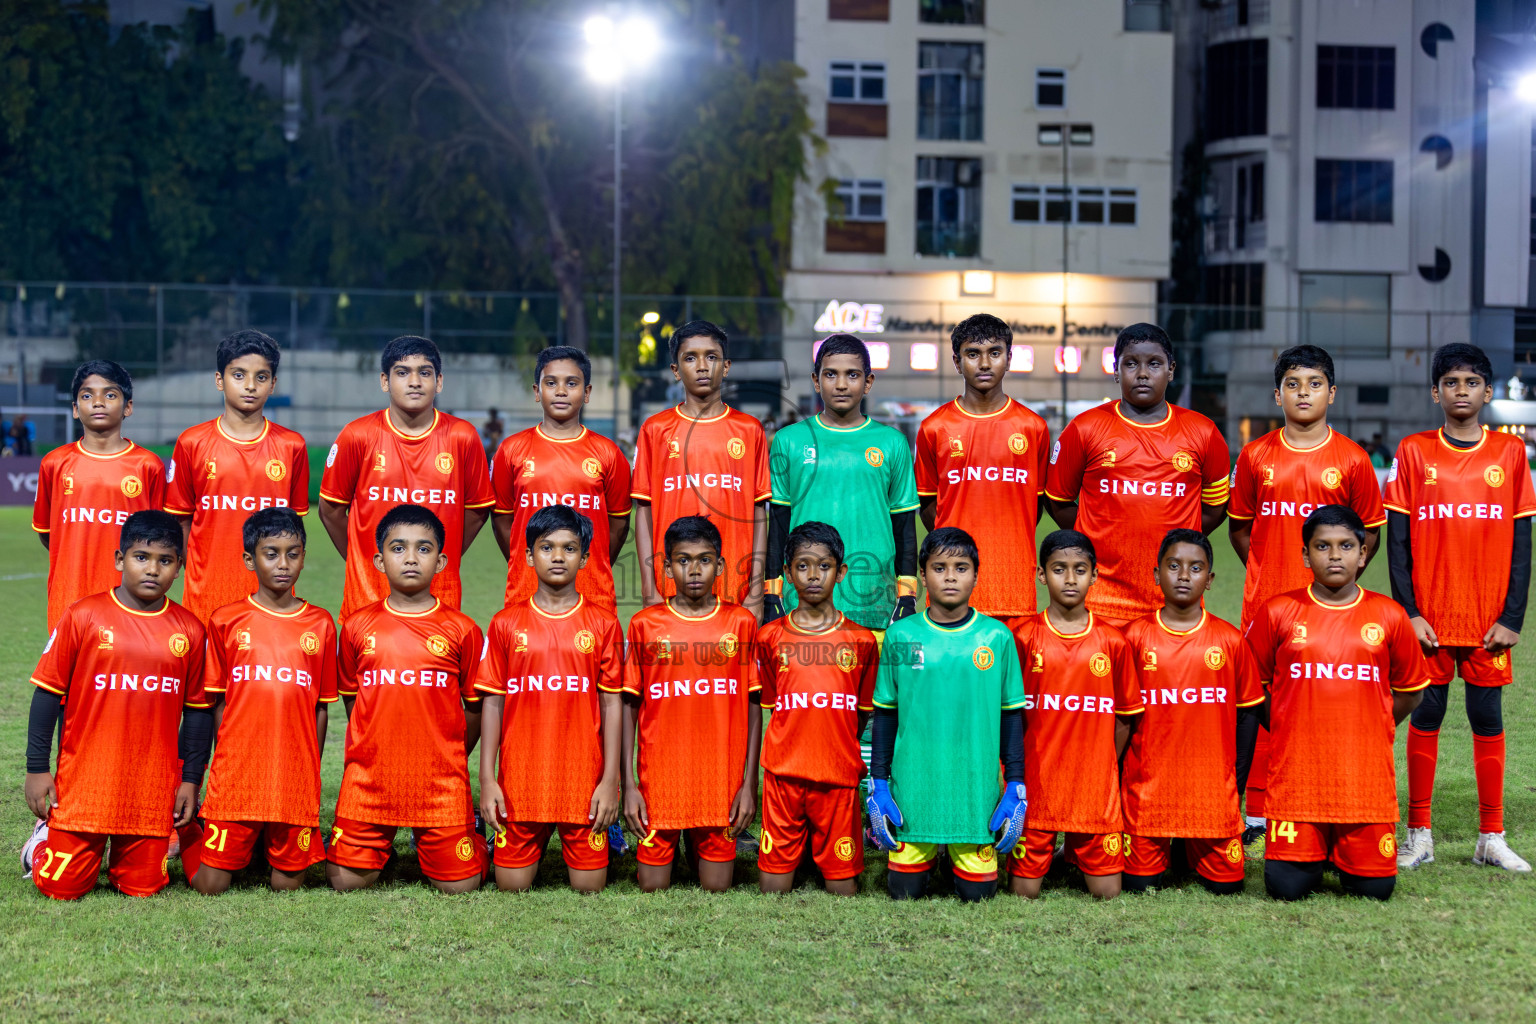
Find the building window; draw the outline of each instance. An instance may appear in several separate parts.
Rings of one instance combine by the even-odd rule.
[[[976,159],[937,157],[917,157],[916,215],[916,250],[919,255],[974,256],[979,255],[981,161]]]
[[[1268,39],[1254,39],[1221,44],[1207,48],[1207,74],[1206,91],[1208,140],[1267,134]]]
[[[835,215],[845,220],[885,221],[885,184],[883,180],[861,180],[840,180],[834,194],[835,201],[830,211]]]
[[[1048,69],[1042,68],[1035,71],[1035,106],[1042,108],[1059,108],[1065,106],[1066,71],[1061,69]]]
[[[984,53],[982,44],[922,42],[919,47],[918,94],[918,137],[922,139],[964,140],[973,141],[982,139]]]
[[[840,102],[886,103],[886,65],[882,62],[835,61],[830,63],[830,99]]]
[[[1316,106],[1320,109],[1395,109],[1395,48],[1384,47],[1318,45],[1317,50],[1316,81]]]
[[[1378,385],[1360,385],[1357,389],[1357,400],[1359,404],[1390,405],[1390,386]]]
[[[1317,159],[1315,175],[1315,222],[1392,223],[1393,161]]]
[[[1094,142],[1094,128],[1092,124],[1039,124],[1037,128],[1037,144],[1043,147],[1057,147],[1062,145],[1063,134],[1067,136],[1071,145],[1079,147],[1092,146]]]
[[[1213,160],[1209,166],[1208,187],[1214,208],[1205,218],[1205,249],[1211,253],[1234,252],[1264,248],[1267,240],[1265,228],[1265,164],[1263,155],[1247,154],[1233,158]]]
[[[828,20],[885,21],[889,21],[889,0],[828,0]]]
[[[1123,27],[1125,32],[1165,32],[1171,30],[1171,5],[1169,0],[1124,0],[1124,16]]]
[[[1079,186],[1071,187],[1019,184],[1012,187],[1011,198],[1012,221],[1016,223],[1061,223],[1070,218],[1072,223],[1117,226],[1136,226],[1138,198],[1135,188],[1108,188],[1100,186]]]
[[[1264,329],[1263,291],[1264,263],[1231,263],[1227,264],[1208,264],[1204,270],[1206,302],[1212,307],[1206,328],[1213,331],[1254,331]]]
[[[1389,352],[1390,304],[1390,279],[1389,275],[1349,274],[1303,274],[1300,278],[1300,342],[1321,346],[1337,357],[1344,355],[1363,358],[1386,358]]]
[[[981,25],[985,24],[985,0],[919,0],[919,21],[929,23]]]

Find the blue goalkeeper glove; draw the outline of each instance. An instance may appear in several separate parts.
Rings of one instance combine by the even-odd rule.
[[[901,842],[891,832],[892,825],[898,828],[904,826],[904,819],[891,794],[888,779],[871,779],[866,808],[870,821],[871,835],[877,847],[889,851],[897,849]]]
[[[1009,853],[1021,837],[1024,829],[1027,807],[1026,788],[1023,782],[1007,782],[1002,796],[989,822],[988,829],[994,833],[1002,828],[1002,835],[994,844],[997,854]]]
[[[916,614],[916,597],[909,595],[899,596],[891,618],[891,622]]]
[[[762,624],[766,625],[782,617],[786,614],[780,594],[764,594]]]

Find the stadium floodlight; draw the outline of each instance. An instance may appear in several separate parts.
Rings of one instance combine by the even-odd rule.
[[[1536,72],[1528,72],[1517,79],[1515,87],[1515,92],[1518,98],[1527,103],[1536,104]]]

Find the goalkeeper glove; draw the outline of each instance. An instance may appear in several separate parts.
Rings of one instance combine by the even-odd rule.
[[[904,819],[891,794],[888,779],[872,779],[866,803],[871,829],[871,835],[877,848],[889,851],[897,849],[901,842],[891,832],[892,825],[898,828],[904,826]]]
[[[1013,781],[1006,784],[1003,794],[989,822],[988,829],[994,833],[1002,828],[1002,835],[994,844],[997,854],[1006,854],[1012,850],[1021,837],[1024,830],[1027,807],[1026,788],[1023,782]]]
[[[916,598],[910,594],[898,597],[895,609],[892,615],[891,623],[916,613]]]
[[[765,625],[782,617],[786,614],[780,594],[764,594],[763,605],[763,615],[762,624]]]

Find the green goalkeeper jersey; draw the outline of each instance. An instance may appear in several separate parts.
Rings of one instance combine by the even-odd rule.
[[[1003,622],[975,612],[961,625],[949,627],[934,624],[926,611],[894,622],[886,632],[873,700],[875,708],[895,709],[899,716],[890,779],[891,792],[906,824],[895,833],[902,841],[988,844],[994,839],[987,825],[1000,795],[999,753],[1002,710],[1024,707],[1024,692],[1014,638]]]
[[[896,603],[895,543],[891,515],[918,509],[912,450],[901,431],[871,419],[852,429],[830,428],[814,416],[777,431],[770,452],[772,503],[791,508],[791,529],[807,521],[822,521],[837,529],[843,541],[848,572],[833,594],[836,607],[852,620],[872,630],[885,629]],[[786,611],[796,606],[796,592],[785,582],[783,600]],[[768,567],[769,578],[779,574],[781,566]]]

